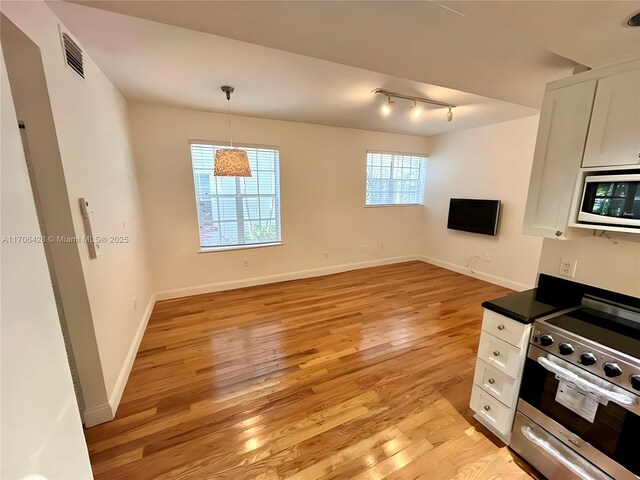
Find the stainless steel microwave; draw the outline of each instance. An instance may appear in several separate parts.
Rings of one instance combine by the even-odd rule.
[[[582,223],[589,223],[640,228],[640,173],[619,174],[586,176],[581,205],[577,220]]]

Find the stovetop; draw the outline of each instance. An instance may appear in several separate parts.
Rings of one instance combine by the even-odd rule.
[[[573,333],[614,350],[636,358],[640,358],[640,322],[586,307],[547,320],[546,323]]]
[[[553,317],[535,321],[530,343],[549,353],[638,395],[640,391],[640,313],[634,309],[628,310],[589,299],[583,299],[583,305],[572,311]]]

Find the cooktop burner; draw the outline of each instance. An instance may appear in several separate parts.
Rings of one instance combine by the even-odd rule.
[[[575,311],[546,320],[546,323],[576,334],[610,348],[636,358],[640,358],[640,326],[639,322],[585,307],[583,307]]]

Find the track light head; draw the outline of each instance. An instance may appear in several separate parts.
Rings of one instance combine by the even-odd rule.
[[[447,122],[451,122],[453,118],[453,114],[452,109],[454,107],[449,107],[446,116]]]
[[[414,99],[414,103],[410,108],[410,115],[414,120],[419,118],[420,117],[422,113],[422,109],[418,106],[416,101]]]
[[[390,96],[387,96],[387,102],[382,106],[381,111],[384,116],[388,116],[391,112],[393,107],[393,101],[392,101]]]

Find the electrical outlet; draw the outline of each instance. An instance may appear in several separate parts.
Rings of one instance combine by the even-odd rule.
[[[248,259],[245,258],[243,262],[244,266],[247,267],[249,266],[249,262]]]
[[[561,260],[559,270],[559,274],[573,278],[575,276],[577,264],[577,259],[571,259],[563,257]]]
[[[133,297],[133,309],[136,310],[137,310],[137,298],[135,297]]]
[[[487,262],[491,262],[491,255],[489,254],[485,254],[484,257],[484,261]]]
[[[329,253],[330,252],[326,251],[324,253],[324,259],[328,259],[329,257]]]
[[[363,253],[368,251],[368,247],[365,243],[365,245],[360,245],[359,250],[362,254]]]

